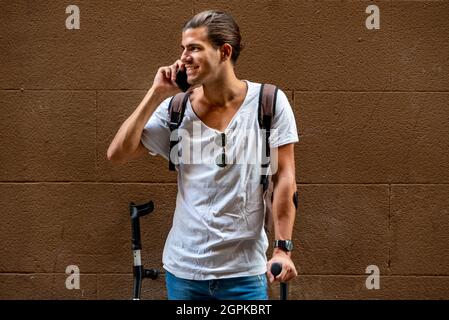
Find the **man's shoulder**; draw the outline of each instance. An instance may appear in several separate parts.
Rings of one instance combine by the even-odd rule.
[[[278,90],[283,92],[283,91],[279,85],[275,83],[267,82],[257,82],[249,80],[244,80],[246,81],[252,86],[256,89],[260,89],[262,84],[265,86],[266,85],[270,85],[275,86]]]

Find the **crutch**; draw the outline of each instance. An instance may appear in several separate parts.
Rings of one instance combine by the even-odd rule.
[[[139,218],[144,216],[152,212],[154,208],[153,202],[151,201],[142,205],[137,205],[131,202],[129,206],[130,210],[132,233],[132,247],[134,260],[133,273],[133,300],[140,300],[142,281],[145,278],[150,278],[153,280],[157,278],[160,272],[156,269],[144,269],[144,268],[141,262],[141,257],[140,253],[142,248],[141,241],[140,225]]]
[[[288,284],[283,282],[281,282],[280,285],[280,300],[287,300],[288,298]],[[279,263],[273,263],[271,266],[271,272],[274,276],[275,278],[281,273],[282,269],[282,265]]]

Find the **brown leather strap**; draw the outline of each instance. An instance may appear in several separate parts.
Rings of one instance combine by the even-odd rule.
[[[261,86],[259,98],[259,124],[261,128],[270,129],[265,127],[263,122],[264,116],[274,117],[276,104],[277,92],[278,88],[274,85],[270,84],[262,84]]]
[[[271,127],[273,118],[275,114],[276,102],[278,89],[275,85],[267,84],[262,84],[260,89],[259,100],[258,119],[260,128],[265,130],[264,135],[265,140],[262,147],[262,162],[261,166],[262,171],[261,176],[261,183],[265,192],[269,186],[268,176],[268,172],[270,161],[270,149],[269,140]]]
[[[169,120],[170,118],[169,126],[170,132],[177,130],[181,124],[184,116],[186,105],[189,97],[189,93],[182,92],[175,95],[170,101],[168,110],[169,114]],[[172,162],[170,157],[172,153],[172,149],[178,144],[179,138],[174,141],[170,140],[169,161],[169,171],[175,171],[175,164]]]
[[[169,113],[172,114],[172,112],[177,112],[181,113],[183,108],[183,102],[184,98],[189,94],[187,93],[181,92],[172,97],[172,98],[169,105]]]

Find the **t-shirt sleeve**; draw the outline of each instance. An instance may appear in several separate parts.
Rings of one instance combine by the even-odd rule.
[[[158,154],[163,156],[167,161],[170,150],[170,138],[169,119],[168,108],[171,97],[165,100],[159,105],[150,118],[146,124],[144,128],[142,133],[141,140],[142,144],[148,149],[150,154],[154,156]]]
[[[274,117],[273,117],[269,141],[271,148],[275,148],[283,145],[291,143],[295,143],[299,141],[297,130],[296,123],[293,111],[287,97],[283,91],[279,89],[277,95],[275,113]]]

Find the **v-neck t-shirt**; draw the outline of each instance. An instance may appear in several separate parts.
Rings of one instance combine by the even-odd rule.
[[[266,272],[268,242],[264,227],[265,205],[263,201],[261,177],[262,136],[258,121],[258,103],[261,84],[244,80],[248,83],[247,93],[241,105],[223,132],[209,127],[197,117],[188,99],[183,120],[179,128],[178,134],[180,141],[172,151],[172,158],[176,164],[178,189],[172,226],[165,243],[163,254],[163,264],[165,269],[181,279],[205,280],[256,275]],[[168,108],[171,97],[161,103],[147,122],[142,133],[141,142],[152,155],[159,154],[168,160],[170,151],[170,137]],[[279,89],[277,96],[275,114],[272,121],[270,140],[270,148],[276,148],[286,144],[298,142],[297,128],[292,108],[284,92]],[[224,151],[227,158],[227,165],[223,167],[218,166],[216,161]],[[223,133],[225,137],[225,147],[222,143]]]

